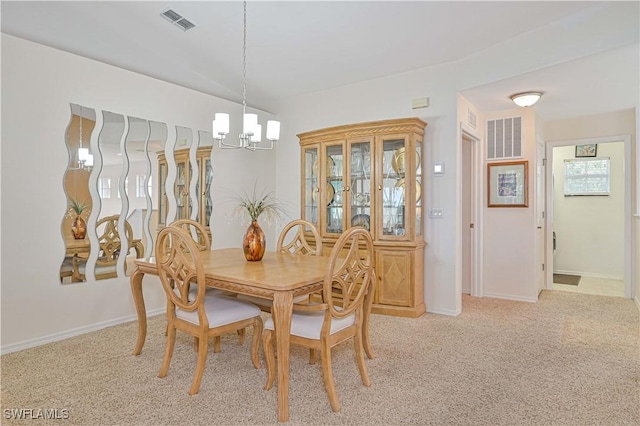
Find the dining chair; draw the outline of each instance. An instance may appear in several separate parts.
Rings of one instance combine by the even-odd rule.
[[[125,233],[128,246],[126,250],[122,251],[122,240],[118,230],[119,215],[118,214],[101,218],[96,225],[96,231],[98,232],[99,252],[94,271],[96,279],[104,279],[117,277],[117,264],[119,257],[123,252],[127,256],[131,248],[135,248],[136,254],[136,258],[140,258],[144,256],[144,250],[141,244],[134,245],[132,228],[129,222],[125,220]],[[74,263],[73,281],[84,281],[86,278],[86,266],[87,258],[82,256],[75,256]]]
[[[323,251],[321,237],[316,227],[310,222],[301,219],[297,219],[290,222],[284,227],[279,236],[277,243],[276,251],[294,256],[298,255],[315,256],[321,256]],[[238,295],[238,297],[244,300],[250,301],[258,306],[262,311],[270,313],[272,305],[272,300],[249,295]],[[301,303],[309,300],[309,295],[304,295],[294,298],[294,303]],[[310,231],[313,237],[312,242],[307,239],[306,231]]]
[[[181,228],[190,235],[196,244],[197,250],[204,251],[211,250],[212,242],[206,229],[201,223],[191,219],[179,219],[172,222],[170,226]],[[227,292],[223,290],[207,287],[206,290],[209,293],[216,293],[220,295],[226,295],[236,297],[234,293]],[[221,349],[221,339],[219,335],[213,338],[214,353],[219,353]],[[245,339],[245,330],[243,329],[237,332],[239,339],[239,344],[242,345]],[[192,284],[191,290],[193,293],[197,292],[197,286]],[[194,341],[194,346],[197,350],[198,340],[197,337]]]
[[[211,250],[211,241],[209,235],[204,226],[200,223],[194,220],[190,219],[180,219],[172,222],[169,226],[173,226],[181,228],[191,235],[197,246],[200,251]]]
[[[201,252],[190,235],[178,227],[168,226],[161,230],[156,241],[156,261],[159,277],[167,297],[167,312],[168,328],[165,354],[158,377],[163,378],[167,375],[174,350],[177,329],[199,339],[196,369],[189,394],[193,395],[198,393],[203,375],[208,349],[208,337],[218,336],[253,326],[253,338],[250,352],[252,362],[255,368],[260,368],[259,353],[260,337],[263,326],[259,308],[252,304],[236,299],[206,292],[204,268],[200,258]],[[197,283],[197,292],[194,297],[190,289],[192,283]]]
[[[290,333],[290,344],[300,345],[320,352],[324,385],[333,411],[337,412],[341,408],[336,392],[331,363],[331,349],[337,345],[353,338],[356,360],[362,383],[366,386],[371,386],[364,360],[363,337],[363,320],[365,312],[365,300],[375,278],[374,269],[373,244],[370,233],[363,228],[355,227],[343,233],[337,241],[331,252],[324,280],[322,293],[323,303],[296,304],[292,315]],[[267,381],[265,389],[270,389],[274,384],[276,373],[274,346],[275,336],[273,319],[269,318],[264,323],[263,344],[267,368]]]

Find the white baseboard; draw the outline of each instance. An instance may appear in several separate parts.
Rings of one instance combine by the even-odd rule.
[[[124,317],[85,326],[50,335],[11,344],[0,347],[0,355],[6,354],[23,350],[66,339],[116,325],[137,320],[137,315],[129,315]],[[158,315],[166,312],[166,308],[163,307],[147,311],[147,317]]]
[[[585,277],[599,278],[603,279],[620,280],[624,281],[624,276],[615,275],[599,274],[586,273],[577,271],[558,270],[554,270],[553,273],[555,274],[578,275]]]
[[[451,310],[447,309],[431,308],[427,307],[426,312],[431,313],[450,316],[457,316],[461,314],[461,311]]]
[[[523,302],[536,303],[539,299],[536,297],[526,297],[507,294],[495,293],[487,293],[485,292],[483,296],[484,297],[494,298],[515,301],[519,301]]]

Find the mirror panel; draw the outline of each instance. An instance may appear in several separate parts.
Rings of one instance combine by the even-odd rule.
[[[85,153],[91,155],[90,138],[95,128],[96,118],[94,109],[75,104],[70,104],[71,116],[65,136],[65,141],[69,156],[68,166],[64,176],[63,183],[67,204],[67,211],[62,221],[61,230],[65,243],[65,256],[60,269],[60,277],[61,283],[81,282],[87,280],[82,276],[73,273],[75,264],[77,264],[79,259],[87,259],[90,253],[90,244],[87,234],[87,220],[93,208],[93,204],[89,190],[89,178],[93,163],[85,157],[81,158],[82,149],[86,149]]]
[[[98,145],[102,160],[98,178],[98,193],[101,203],[100,210],[95,229],[99,246],[94,270],[96,280],[117,277],[117,266],[121,250],[121,242],[122,238],[118,229],[123,204],[121,198],[120,188],[128,185],[121,185],[123,166],[123,156],[120,147],[125,130],[125,119],[123,115],[103,110],[103,125],[98,138]],[[88,261],[88,269],[91,269],[92,261]]]
[[[192,180],[193,170],[191,158],[191,147],[193,146],[192,133],[191,129],[184,127],[176,126],[176,141],[174,151],[174,156],[176,167],[176,176],[174,188],[174,195],[177,202],[176,207],[176,214],[174,220],[186,219],[190,219],[193,205],[190,188]]]
[[[148,190],[146,184],[148,178],[146,148],[150,134],[150,126],[148,120],[135,117],[127,117],[128,125],[127,135],[124,142],[124,154],[128,161],[127,180],[127,190],[122,198],[123,204],[128,206],[126,220],[132,228],[133,240],[128,243],[131,248],[127,254],[126,273],[129,276],[134,266],[132,261],[136,258],[143,257],[147,250],[144,237],[144,223],[147,207]]]
[[[195,219],[204,225],[207,229],[209,228],[213,205],[211,192],[213,179],[213,170],[211,153],[211,149],[214,142],[212,132],[198,131],[199,146],[199,150],[203,152],[203,155],[198,155],[199,167],[201,175],[198,181],[195,193],[200,195],[200,207],[198,210],[198,214]],[[199,187],[202,182],[202,188]]]
[[[166,210],[166,194],[164,194],[164,184],[160,185],[165,180],[157,180],[160,173],[159,169],[158,154],[164,151],[168,135],[167,125],[164,123],[149,121],[150,135],[144,151],[147,164],[147,210],[143,223],[145,251],[145,256],[153,256],[159,221],[159,203],[164,201]],[[164,164],[166,180],[166,163],[165,166]]]

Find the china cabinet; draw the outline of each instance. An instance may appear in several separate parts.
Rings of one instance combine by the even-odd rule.
[[[196,220],[204,226],[210,234],[209,223],[212,211],[212,202],[210,192],[210,187],[213,176],[211,160],[211,146],[197,148],[196,155],[196,160],[198,164],[198,174],[196,184],[196,188],[198,203],[198,209]],[[192,218],[192,199],[189,192],[193,173],[193,168],[189,160],[189,149],[174,151],[174,157],[176,165],[176,178],[173,189],[177,205],[175,220]],[[166,158],[164,152],[160,152],[158,156],[159,184],[159,207],[158,211],[159,223],[159,230],[166,225],[167,220],[168,198],[165,185],[168,170]]]
[[[418,317],[425,311],[423,284],[424,247],[423,224],[423,139],[426,123],[418,118],[406,118],[339,126],[298,134],[301,150],[301,217],[315,225],[319,230],[325,250],[330,250],[341,233],[351,226],[362,226],[370,231],[374,241],[377,281],[375,288],[373,312],[398,316]]]

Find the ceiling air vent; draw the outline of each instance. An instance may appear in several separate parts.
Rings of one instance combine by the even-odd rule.
[[[171,9],[165,9],[160,15],[176,26],[184,31],[188,30],[197,26],[190,21],[184,18],[178,13]]]

